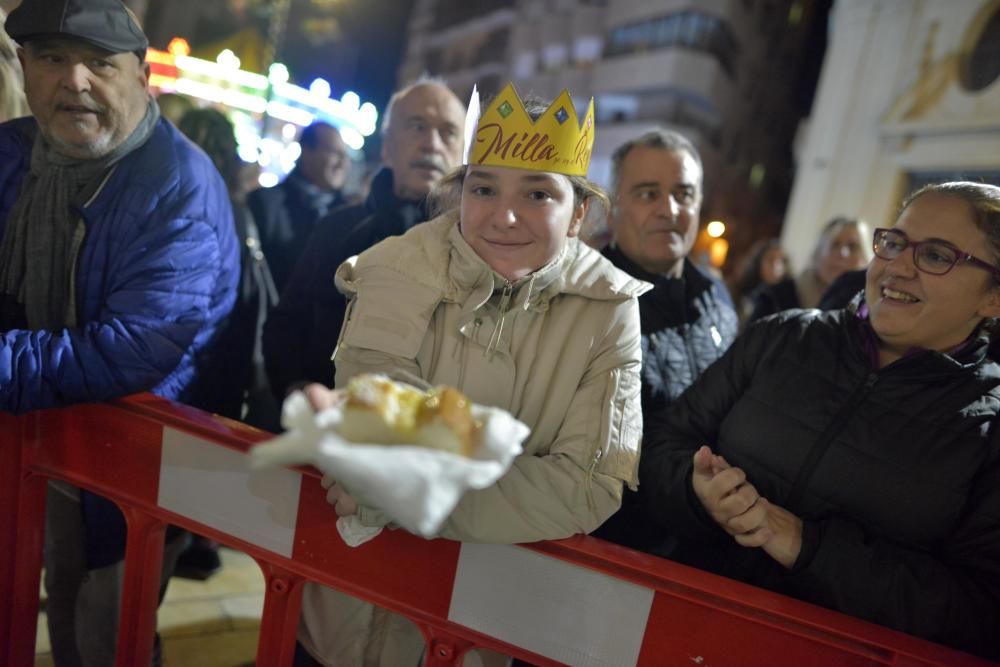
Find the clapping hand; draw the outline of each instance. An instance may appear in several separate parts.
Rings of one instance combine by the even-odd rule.
[[[791,568],[798,557],[802,543],[802,521],[795,515],[761,497],[754,486],[747,481],[744,470],[732,466],[721,456],[714,454],[708,446],[702,446],[693,457],[692,483],[695,493],[711,517],[743,547],[762,547],[766,553],[787,568]]]
[[[746,480],[746,474],[742,469],[730,466],[723,457],[714,454],[708,446],[703,446],[695,453],[693,461],[692,482],[695,493],[711,517],[741,545],[749,547],[761,547],[773,535],[767,523],[767,511],[756,488]]]

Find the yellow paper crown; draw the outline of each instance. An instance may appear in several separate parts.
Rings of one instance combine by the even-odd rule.
[[[512,83],[508,84],[480,114],[478,91],[474,88],[466,119],[465,164],[508,167],[559,173],[576,176],[586,176],[594,142],[594,103],[592,97],[582,123],[578,119],[571,96],[565,89],[536,121],[532,121]]]

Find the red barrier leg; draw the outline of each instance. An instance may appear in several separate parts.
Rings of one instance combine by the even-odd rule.
[[[23,441],[22,434],[22,420],[12,415],[0,412],[0,602],[0,623],[0,656],[9,656],[11,636],[11,618],[14,607],[12,603],[15,578],[15,551],[17,523],[16,518],[19,514],[21,463]]]
[[[265,599],[257,651],[256,664],[263,665],[287,666],[292,664],[295,649],[297,629],[301,605],[301,601],[305,579],[268,563],[257,560],[264,574],[266,581]]]
[[[156,611],[159,600],[166,524],[159,521],[130,507],[122,507],[128,526],[125,560],[125,564],[116,658],[117,667],[149,665],[151,661],[156,623]]]
[[[19,506],[16,521],[16,534],[12,550],[14,561],[11,597],[6,603],[12,611],[9,624],[10,630],[9,639],[2,655],[8,656],[5,664],[14,667],[25,667],[33,665],[39,603],[39,584],[41,576],[47,479],[38,475],[28,474],[21,477]]]

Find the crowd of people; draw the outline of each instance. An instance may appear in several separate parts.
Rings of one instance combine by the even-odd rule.
[[[776,239],[755,246],[732,290],[689,257],[699,230],[705,173],[697,148],[679,132],[657,129],[629,139],[613,152],[609,193],[586,178],[594,137],[593,105],[581,115],[566,92],[553,102],[520,96],[510,84],[467,121],[465,106],[441,80],[421,79],[394,93],[382,119],[382,162],[362,202],[344,196],[351,160],[337,128],[319,121],[302,131],[299,164],[282,184],[250,191],[229,121],[221,111],[150,96],[145,33],[120,0],[26,0],[6,18],[0,40],[0,199],[0,410],[21,412],[147,391],[273,431],[282,398],[301,387],[318,411],[334,403],[345,384],[360,372],[379,372],[414,383],[455,385],[475,402],[505,409],[532,428],[523,452],[496,485],[466,494],[438,535],[463,542],[521,543],[585,533],[779,592],[992,659],[1000,659],[1000,369],[989,350],[1000,314],[1000,187],[967,181],[930,185],[908,196],[890,227],[871,230],[863,220],[839,216],[822,228],[808,266],[796,275]],[[125,521],[112,502],[63,482],[50,482],[47,500],[45,566],[49,631],[56,665],[113,665],[124,552]],[[304,591],[296,665],[419,665],[423,636],[409,620],[317,584]],[[328,479],[327,497],[336,513],[379,528],[391,519],[364,502],[365,492]],[[491,133],[530,134],[544,126],[545,151],[508,151]],[[597,250],[580,239],[585,219],[606,210],[610,244]],[[163,590],[192,537],[171,529],[165,543]],[[484,666],[509,664],[506,656],[480,649],[475,656]]]

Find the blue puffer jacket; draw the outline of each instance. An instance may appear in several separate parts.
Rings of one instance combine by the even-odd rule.
[[[98,402],[148,389],[160,396],[198,406],[205,403],[212,383],[199,381],[217,333],[234,304],[239,276],[238,244],[226,187],[209,158],[162,118],[148,141],[117,164],[99,190],[79,211],[86,225],[86,236],[77,259],[76,282],[77,327],[55,331],[8,330],[0,332],[0,410],[18,412],[83,402]],[[90,568],[105,567],[123,558],[126,528],[120,511],[108,500],[86,492],[81,495],[87,534],[87,561]],[[0,125],[0,238],[28,167],[35,122],[26,118]]]
[[[209,159],[170,124],[161,119],[146,143],[119,162],[96,195],[79,211],[88,229],[76,265],[77,328],[54,331],[7,330],[0,333],[0,410],[17,412],[81,402],[96,402],[149,389],[160,396],[193,404],[199,403],[198,369],[206,355],[215,332],[233,306],[239,275],[238,246],[226,187]],[[0,125],[0,236],[28,168],[35,122],[27,117]]]

